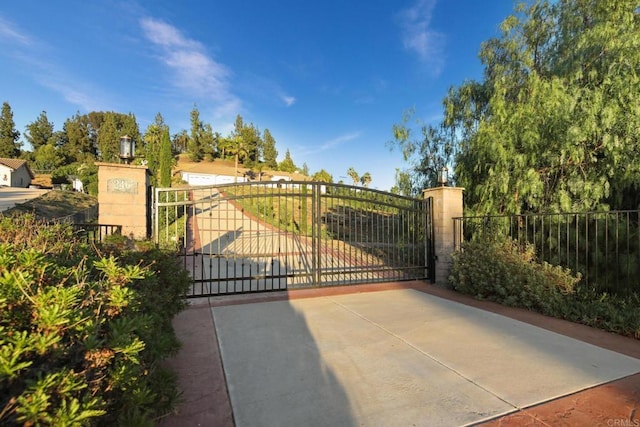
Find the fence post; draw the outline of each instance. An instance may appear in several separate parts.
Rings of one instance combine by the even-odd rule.
[[[452,262],[452,254],[454,251],[454,218],[463,216],[463,188],[442,186],[423,190],[423,194],[424,198],[432,197],[433,203],[432,212],[432,217],[434,233],[435,267],[435,284],[442,286],[448,286],[448,277]]]

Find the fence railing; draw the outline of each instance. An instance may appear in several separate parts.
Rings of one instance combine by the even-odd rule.
[[[163,189],[156,188],[154,210],[154,235],[157,244],[180,245],[185,265],[192,275],[193,285],[189,295],[193,297],[248,292],[263,292],[317,286],[326,286],[422,279],[431,279],[434,270],[432,200],[419,200],[365,188],[336,184],[291,181],[287,182],[259,182]]]
[[[102,242],[105,237],[113,235],[121,235],[122,231],[122,226],[120,225],[85,223],[86,224],[79,223],[75,223],[70,225],[79,237],[85,239],[89,243],[97,243]]]
[[[78,212],[68,215],[61,217],[54,219],[59,222],[63,222],[75,224],[87,224],[98,219],[98,204],[95,205]]]
[[[539,259],[554,265],[560,265],[582,275],[581,285],[603,292],[621,294],[640,293],[640,211],[611,211],[603,212],[545,214],[532,214],[454,218],[454,247],[459,251],[462,247],[462,242],[477,239],[483,239],[489,241],[506,236],[522,245],[529,244],[533,246]]]

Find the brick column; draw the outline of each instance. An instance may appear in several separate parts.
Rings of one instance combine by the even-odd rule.
[[[448,286],[448,277],[452,262],[451,254],[454,252],[454,225],[453,218],[463,216],[463,188],[455,187],[438,187],[423,190],[424,198],[433,197],[433,203],[434,244],[436,257],[435,268],[435,284],[442,286]]]
[[[150,176],[147,166],[122,164],[98,163],[98,192],[99,214],[98,223],[103,224],[122,225],[122,234],[128,237],[141,240],[148,237],[150,222],[149,214],[150,210],[148,205],[150,201]]]

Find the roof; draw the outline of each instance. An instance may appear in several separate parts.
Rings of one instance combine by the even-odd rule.
[[[29,167],[26,161],[21,159],[4,158],[0,158],[0,165],[3,165],[13,170],[17,170],[18,169],[24,165],[26,168],[29,174],[32,179],[36,177],[34,175],[33,173]]]

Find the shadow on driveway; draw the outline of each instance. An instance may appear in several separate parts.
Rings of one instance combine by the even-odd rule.
[[[639,343],[620,337],[619,348],[636,347],[625,355],[586,343],[590,339],[600,345],[608,334],[582,327],[583,341],[568,338],[561,329],[573,325],[520,310],[497,308],[505,317],[486,310],[496,306],[486,305],[480,310],[432,295],[446,292],[425,284],[361,286],[236,297],[212,298],[203,306],[189,309],[175,320],[176,330],[185,347],[173,365],[178,367],[186,401],[174,418],[165,420],[162,425],[389,425],[464,425],[482,422],[512,413],[532,417],[523,409],[640,372]],[[609,420],[629,416],[629,408],[621,407],[607,414]],[[541,328],[512,319],[520,316],[530,323],[540,322]],[[483,304],[467,298],[466,304]],[[353,293],[387,289],[381,292]],[[574,329],[569,335],[579,335]]]

